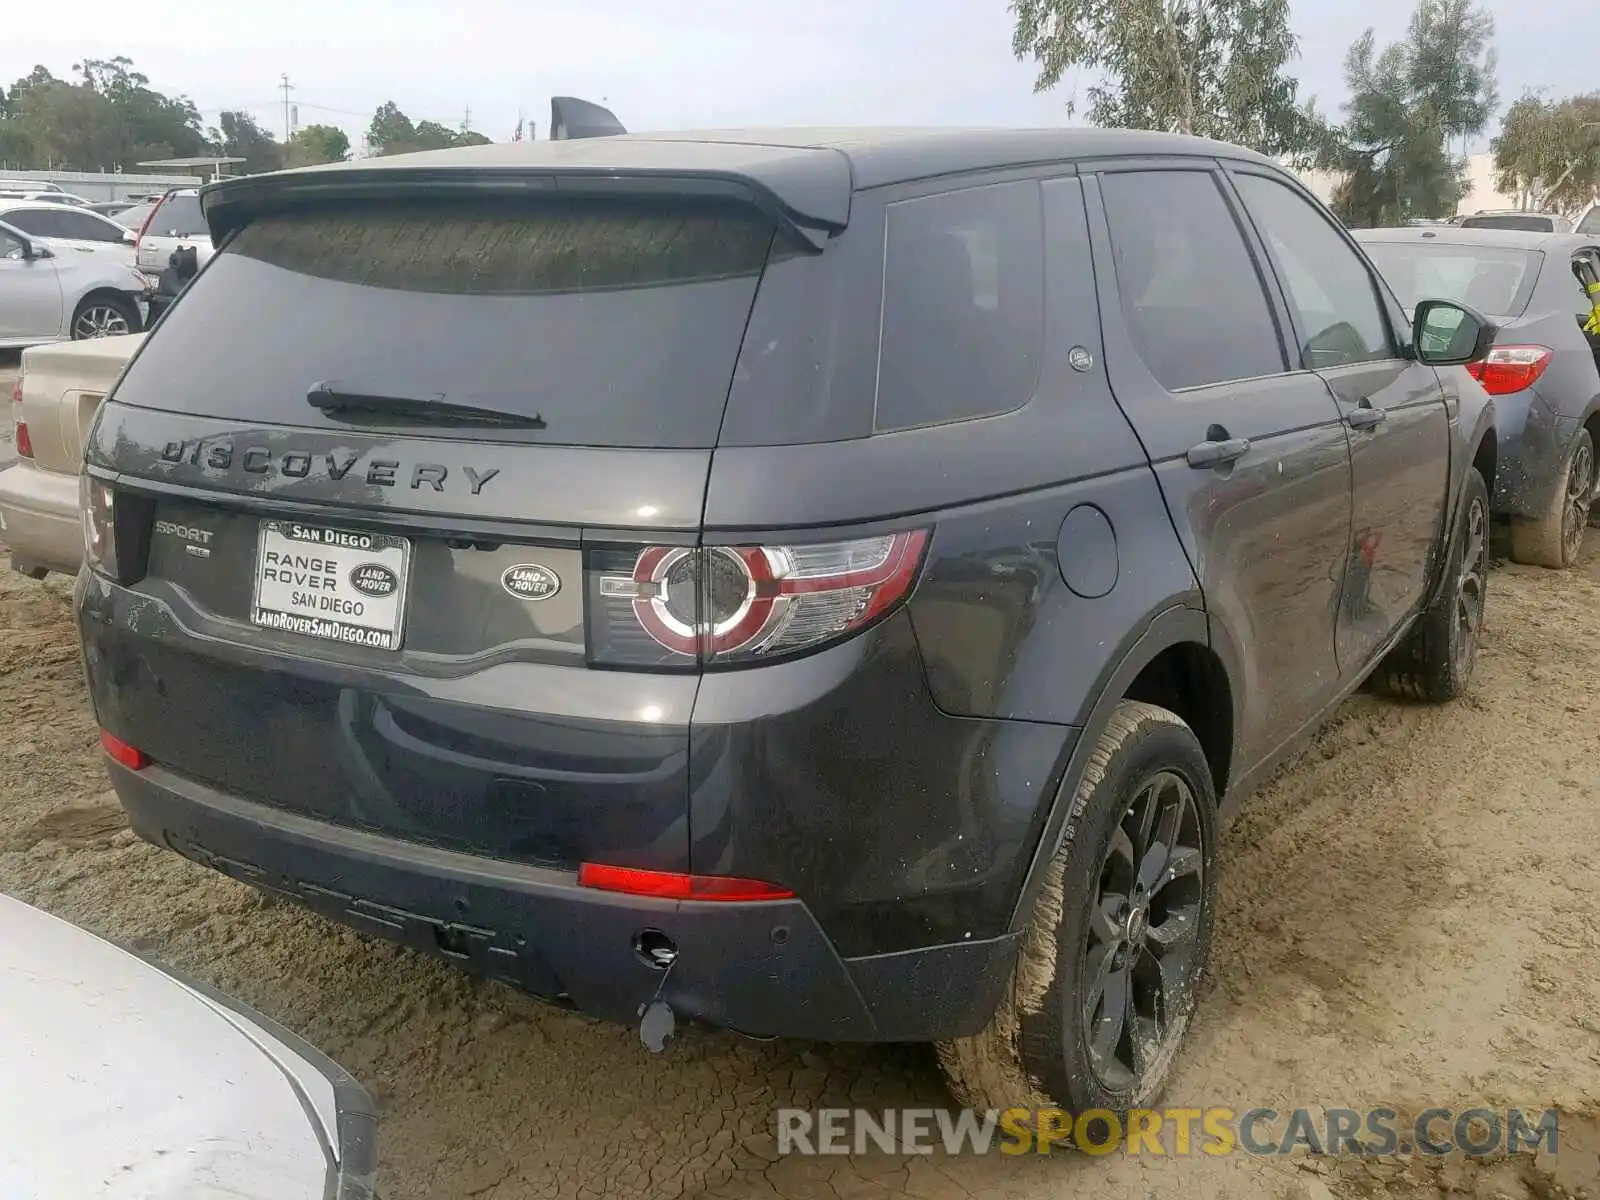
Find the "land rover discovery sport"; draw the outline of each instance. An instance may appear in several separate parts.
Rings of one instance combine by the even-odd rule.
[[[938,1042],[957,1094],[972,1103],[1125,1108],[1157,1093],[1190,1018],[1214,920],[1219,800],[1238,798],[1369,675],[1412,697],[1444,701],[1467,685],[1484,605],[1493,414],[1461,370],[1494,332],[1464,307],[1424,300],[1408,318],[1340,225],[1278,165],[1232,146],[1174,136],[1062,129],[1018,132],[769,131],[483,146],[224,181],[201,196],[217,252],[138,353],[103,408],[86,454],[86,556],[77,596],[86,670],[114,784],[140,835],[353,926],[640,1030],[653,1044],[684,1017],[759,1036]]]

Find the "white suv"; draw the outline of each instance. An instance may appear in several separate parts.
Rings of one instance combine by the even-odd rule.
[[[0,220],[0,350],[46,343],[136,332],[143,329],[148,311],[148,281],[136,269],[112,256],[57,249]]]
[[[135,254],[137,267],[148,274],[157,275],[168,267],[171,256],[178,248],[192,247],[196,253],[197,265],[202,265],[211,257],[213,246],[201,208],[196,187],[171,190],[163,196],[149,215],[137,236]]]

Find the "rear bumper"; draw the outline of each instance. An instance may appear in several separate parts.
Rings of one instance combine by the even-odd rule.
[[[1564,486],[1560,470],[1568,444],[1578,425],[1575,419],[1561,417],[1534,389],[1516,395],[1496,397],[1497,468],[1492,495],[1492,510],[1498,514],[1537,518],[1547,512],[1558,489]]]
[[[51,570],[74,575],[82,562],[82,532],[78,513],[79,487],[78,476],[43,470],[29,460],[21,459],[0,471],[0,536],[10,548],[13,568],[32,575]]]
[[[108,760],[112,781],[139,836],[257,887],[292,898],[345,925],[396,941],[606,1020],[635,1025],[642,1008],[659,994],[679,1016],[752,1035],[836,1041],[926,1041],[974,1033],[987,1021],[1009,976],[1017,934],[857,958],[842,958],[802,900],[730,903],[651,900],[581,889],[570,872],[498,861],[334,825],[232,797],[156,765],[135,772]],[[677,948],[677,959],[666,973],[648,964],[634,946],[647,929],[667,936]]]

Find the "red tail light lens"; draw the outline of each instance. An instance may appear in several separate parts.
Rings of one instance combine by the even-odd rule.
[[[735,902],[786,899],[795,896],[791,890],[760,881],[732,877],[697,875],[587,863],[582,863],[578,871],[579,886],[634,895],[668,899]]]
[[[154,204],[141,223],[135,237],[134,247],[136,256],[143,237],[151,226],[157,213],[164,202],[165,196]]]
[[[1546,370],[1553,356],[1553,350],[1537,344],[1495,347],[1482,362],[1468,364],[1467,369],[1491,395],[1505,395],[1519,392],[1531,386]]]
[[[142,751],[123,741],[107,731],[102,729],[100,734],[103,747],[108,755],[121,765],[131,770],[138,771],[149,765],[150,760]]]
[[[22,458],[34,458],[34,452],[31,442],[31,436],[22,414],[21,406],[23,397],[22,390],[22,381],[20,373],[14,384],[12,395],[14,427],[14,439],[17,455]]]
[[[602,619],[597,625],[609,631],[606,658],[639,664],[678,665],[767,661],[819,647],[866,628],[887,613],[908,594],[919,570],[928,534],[925,529],[840,542],[799,544],[689,547],[650,546],[632,553],[612,552],[590,566]],[[646,635],[648,646],[626,635],[620,624]],[[645,654],[629,654],[630,644]]]

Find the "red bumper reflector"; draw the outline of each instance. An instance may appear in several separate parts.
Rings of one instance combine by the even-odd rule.
[[[102,729],[101,736],[102,745],[109,756],[121,765],[135,771],[143,769],[150,761],[143,752]]]
[[[587,863],[579,865],[578,880],[580,886],[647,897],[704,901],[754,901],[793,898],[792,890],[759,881],[731,877],[698,875]]]

